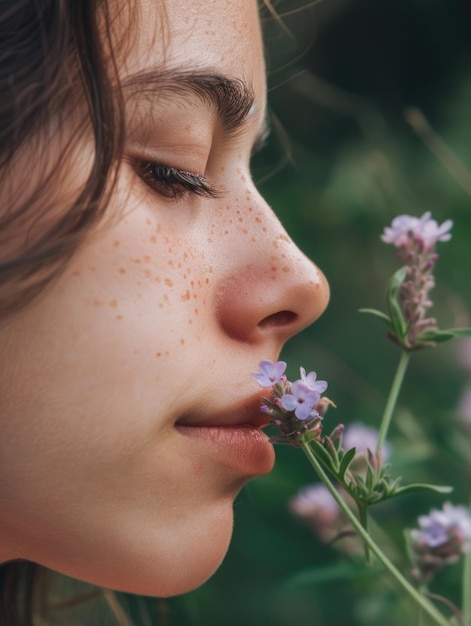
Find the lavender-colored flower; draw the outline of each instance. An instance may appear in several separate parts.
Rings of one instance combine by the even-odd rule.
[[[328,383],[324,380],[317,380],[317,373],[313,371],[306,374],[306,370],[302,367],[300,367],[300,373],[302,382],[309,388],[318,392],[321,394],[327,389]]]
[[[419,244],[425,249],[429,250],[434,247],[438,241],[447,241],[452,238],[449,232],[453,225],[452,220],[447,220],[439,226],[435,219],[431,219],[431,213],[428,211],[419,218],[407,215],[400,215],[393,219],[391,226],[384,229],[381,239],[386,243],[390,243],[399,248],[406,248],[413,244]]]
[[[471,552],[471,515],[468,509],[463,506],[455,506],[448,502],[443,505],[443,510],[432,510],[428,516],[420,516],[418,519],[420,529],[415,529],[410,531],[410,535],[413,541],[420,546],[435,549],[441,547],[450,542],[453,542],[454,548],[460,553]]]
[[[320,398],[320,393],[316,390],[312,389],[301,380],[299,380],[292,383],[291,388],[292,393],[284,394],[281,398],[281,406],[288,411],[294,411],[296,417],[300,420],[305,420],[310,417],[317,417],[318,413],[312,408],[316,405]]]
[[[314,484],[301,489],[296,496],[290,502],[290,508],[298,515],[305,518],[318,521],[319,519],[325,522],[331,522],[336,518],[340,510],[339,506],[331,494],[323,484]]]
[[[404,263],[405,277],[399,289],[397,297],[407,328],[407,337],[398,338],[410,349],[421,346],[421,335],[438,330],[435,319],[428,316],[428,310],[432,305],[429,294],[435,284],[433,270],[438,256],[435,251],[437,241],[448,241],[451,237],[450,230],[453,224],[451,220],[446,220],[441,226],[431,217],[431,212],[426,212],[419,218],[407,215],[400,215],[393,220],[391,226],[385,228],[381,238],[384,242],[393,244],[399,249],[398,256]]]
[[[352,448],[356,448],[357,454],[366,453],[368,449],[373,452],[375,451],[378,439],[378,431],[374,428],[358,422],[354,422],[345,428],[342,438],[342,446],[346,451]],[[390,456],[390,447],[386,442],[382,448],[382,456],[385,461]]]
[[[425,249],[429,249],[435,245],[439,241],[445,242],[451,239],[451,235],[450,231],[453,225],[453,220],[447,220],[440,225],[433,219],[428,219],[420,225],[420,230],[417,228],[416,237],[420,237],[423,241]],[[428,213],[429,217],[430,213]]]
[[[447,565],[457,562],[464,553],[471,552],[471,513],[466,507],[453,505],[447,501],[441,510],[432,510],[428,516],[421,516],[418,520],[420,528],[410,531],[410,544],[414,567],[411,573],[421,584],[426,583],[433,577],[435,573]]]
[[[407,215],[399,215],[393,219],[391,227],[385,227],[381,239],[384,243],[390,243],[398,247],[400,247],[408,243],[419,221],[418,218]]]
[[[279,361],[275,363],[269,360],[262,360],[259,364],[259,373],[252,373],[252,377],[257,380],[261,387],[271,387],[279,382],[282,378],[287,366],[287,363],[283,361]]]

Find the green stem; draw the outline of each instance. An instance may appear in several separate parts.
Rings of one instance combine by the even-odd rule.
[[[363,503],[358,506],[359,518],[361,525],[368,534],[368,515],[367,506]],[[366,560],[367,565],[371,565],[371,559],[370,552],[368,544],[364,541],[365,562]]]
[[[302,443],[302,448],[322,481],[333,497],[343,512],[371,551],[389,572],[403,588],[434,621],[441,626],[450,626],[450,622],[445,618],[427,598],[423,597],[399,571],[383,552],[368,533],[363,527],[358,519],[337,491],[309,446],[309,443]]]
[[[391,420],[396,404],[410,357],[410,353],[406,351],[403,351],[400,359],[387,402],[381,422],[376,450],[379,451],[383,446],[387,436]]]
[[[462,588],[462,613],[464,620],[465,624],[471,624],[471,553],[467,553],[464,557],[463,573]]]

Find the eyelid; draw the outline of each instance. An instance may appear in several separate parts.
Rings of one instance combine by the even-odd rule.
[[[137,162],[136,170],[138,174],[149,187],[161,195],[165,197],[176,199],[187,194],[210,198],[214,198],[219,196],[220,192],[210,184],[207,178],[201,175],[167,165],[154,162],[141,160]]]

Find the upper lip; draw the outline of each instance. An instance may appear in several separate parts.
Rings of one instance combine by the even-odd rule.
[[[176,426],[213,427],[225,427],[248,426],[262,427],[270,424],[270,417],[260,411],[262,397],[266,395],[266,391],[262,390],[254,395],[228,407],[213,412],[209,406],[207,410],[201,410],[181,418],[176,422]]]

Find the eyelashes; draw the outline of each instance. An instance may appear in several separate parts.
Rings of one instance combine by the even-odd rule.
[[[138,164],[137,171],[144,182],[157,193],[164,197],[171,199],[180,199],[188,195],[194,195],[209,198],[215,198],[219,196],[220,192],[208,182],[208,180],[203,176],[169,166],[145,161]]]

